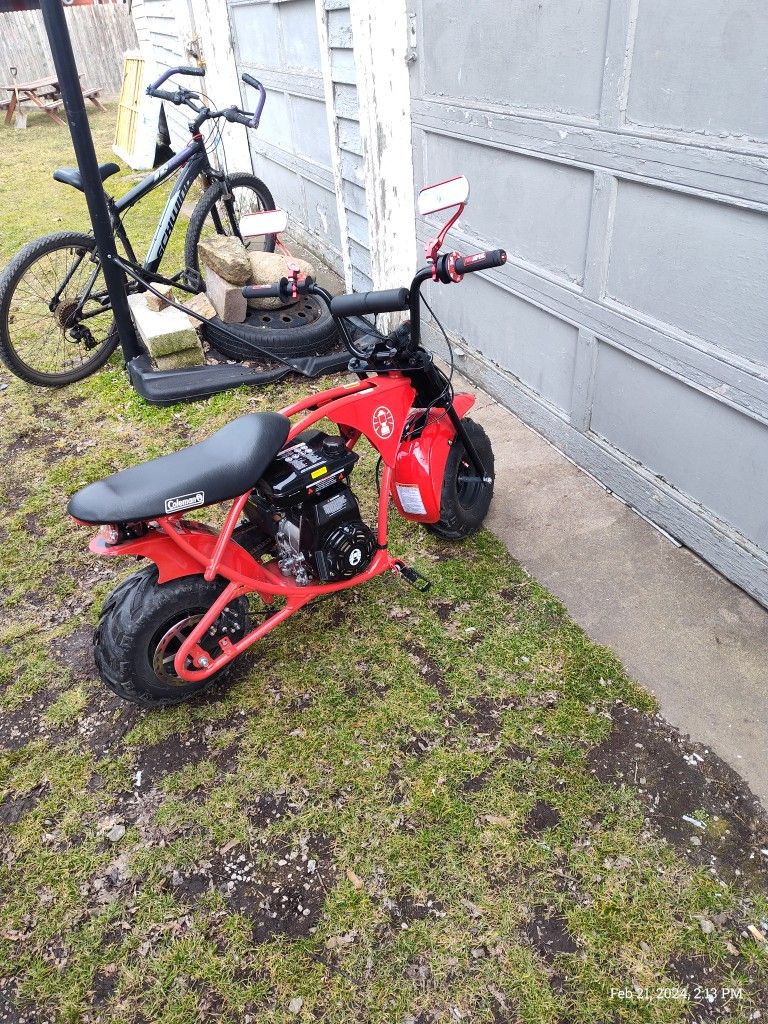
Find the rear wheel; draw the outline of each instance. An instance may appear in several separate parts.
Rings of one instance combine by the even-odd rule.
[[[28,383],[56,387],[83,379],[103,365],[117,346],[118,340],[103,274],[100,267],[93,237],[82,233],[60,232],[32,241],[21,250],[0,275],[0,357],[11,372]]]
[[[229,189],[221,182],[217,182],[206,189],[193,211],[189,222],[185,243],[185,261],[188,269],[200,271],[197,248],[202,239],[218,234],[239,237],[239,225],[241,216],[275,208],[274,200],[267,186],[258,178],[251,174],[238,172],[228,175]],[[272,234],[250,240],[247,247],[250,251],[275,251],[276,235]]]
[[[221,581],[207,582],[199,576],[184,577],[162,585],[158,583],[156,566],[150,566],[128,578],[110,594],[102,610],[94,638],[96,663],[104,684],[122,698],[146,708],[162,707],[180,703],[208,688],[227,674],[231,664],[202,682],[188,682],[177,676],[173,663],[180,646],[226,586]],[[244,597],[229,604],[199,643],[214,657],[221,652],[218,640],[225,636],[234,641],[241,639],[248,630],[248,603]]]
[[[463,419],[462,423],[470,441],[482,462],[490,482],[480,478],[468,456],[464,445],[458,436],[454,440],[446,465],[441,496],[440,519],[438,523],[426,525],[427,530],[445,539],[462,540],[479,530],[487,514],[493,494],[494,482],[494,458],[491,442],[483,427],[470,419]]]

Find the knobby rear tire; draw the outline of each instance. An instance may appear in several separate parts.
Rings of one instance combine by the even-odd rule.
[[[103,683],[118,696],[144,708],[157,708],[175,705],[201,693],[222,680],[231,671],[232,663],[208,679],[200,682],[170,684],[158,676],[153,665],[159,634],[188,615],[207,611],[226,585],[221,581],[206,582],[201,576],[188,576],[160,585],[156,566],[151,565],[134,574],[117,586],[108,597],[102,609],[94,637],[94,654],[97,667]],[[231,613],[238,627],[229,634],[237,640],[248,632],[248,601],[241,597],[228,605],[224,614]]]

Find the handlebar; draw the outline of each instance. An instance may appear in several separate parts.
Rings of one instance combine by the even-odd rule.
[[[266,100],[266,91],[263,84],[247,73],[243,73],[241,77],[243,82],[258,91],[260,95],[259,101],[255,111],[248,123],[246,123],[246,127],[253,128],[258,128],[260,120]]]
[[[459,257],[455,260],[455,270],[460,275],[477,271],[499,267],[506,263],[507,259],[507,254],[505,250],[501,249],[477,253],[469,256]]]
[[[261,298],[279,298],[286,302],[292,301],[293,295],[294,282],[284,276],[278,283],[271,285],[254,285],[242,287],[242,294],[246,299]],[[311,294],[314,288],[314,279],[309,276],[295,283],[296,293],[301,296]]]
[[[196,103],[200,98],[199,94],[180,86],[175,92],[160,88],[173,74],[191,75],[202,77],[205,73],[202,68],[191,67],[177,67],[166,69],[146,90],[148,95],[178,105],[188,105],[198,116],[194,122],[194,131],[198,130],[203,122],[211,118],[222,116],[231,123],[239,123],[250,129],[258,128],[266,100],[266,91],[263,85],[251,75],[244,73],[241,80],[259,92],[259,100],[254,113],[241,110],[235,105],[219,111],[213,111]]]
[[[336,316],[345,317],[359,315],[403,311],[409,309],[409,290],[404,288],[341,295],[334,297],[330,305],[331,313]]]
[[[206,74],[203,68],[191,66],[180,66],[167,69],[147,88],[147,92],[151,95],[154,90],[158,89],[166,81],[175,74],[179,74],[200,77],[202,77]]]

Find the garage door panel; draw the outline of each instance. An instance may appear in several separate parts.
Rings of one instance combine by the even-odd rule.
[[[283,58],[286,65],[293,69],[311,69],[320,72],[321,65],[319,45],[316,32],[307,31],[307,26],[313,26],[315,17],[315,0],[293,0],[279,5],[282,28]]]
[[[608,295],[626,305],[732,353],[766,365],[768,361],[768,289],[764,288],[768,272],[768,218],[765,214],[693,196],[628,182],[619,182],[608,277]]]
[[[330,169],[331,165],[330,145],[327,130],[318,130],[326,125],[325,104],[319,101],[300,96],[293,96],[291,100],[292,108],[292,119],[294,134],[294,150]]]
[[[573,378],[578,339],[577,328],[483,278],[474,276],[461,286],[434,290],[428,300],[436,302],[446,327],[462,337],[473,348],[481,350],[486,357],[506,368],[528,388],[566,416],[570,410]],[[465,301],[471,288],[470,302]]]
[[[503,241],[509,252],[568,282],[582,284],[593,189],[593,173],[563,164],[523,155],[431,133],[425,133],[425,160],[424,183],[443,180],[451,175],[463,173],[470,179],[471,201],[462,219],[462,229],[483,239]]]
[[[279,37],[278,6],[270,4],[240,4],[229,7],[233,38],[236,42],[237,52],[240,60],[264,67],[280,67],[281,63],[278,42]]]
[[[593,119],[599,113],[610,1],[600,0],[576,4],[522,0],[501,4],[496,0],[473,0],[471,5],[449,4],[442,0],[423,0],[420,6],[429,44],[429,60],[424,62],[424,91],[434,96],[468,97],[504,106],[566,112]]]
[[[289,114],[288,99],[284,93],[268,89],[266,93],[266,100],[259,129],[259,140],[272,144],[290,152],[295,152],[291,130],[291,123]]]
[[[627,119],[633,123],[699,132],[713,135],[744,136],[756,139],[768,139],[768,103],[765,84],[768,77],[768,20],[765,16],[763,0],[642,0],[639,7],[627,112]]]
[[[341,240],[335,194],[310,180],[305,180],[305,189],[307,212],[305,223],[306,227],[321,240],[326,240],[339,251],[341,247]]]
[[[713,398],[609,345],[601,342],[598,346],[591,425],[592,431],[714,513],[720,520],[734,525],[746,538],[763,548],[768,547],[768,427]]]

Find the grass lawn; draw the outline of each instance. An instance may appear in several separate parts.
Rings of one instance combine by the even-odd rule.
[[[196,1021],[535,1024],[756,1020],[768,1014],[768,832],[766,820],[739,781],[713,754],[681,739],[654,714],[653,701],[628,679],[614,656],[588,638],[488,532],[461,547],[441,543],[413,524],[393,521],[392,546],[434,582],[425,596],[388,577],[306,609],[242,659],[232,682],[209,697],[168,712],[144,713],[110,695],[97,679],[91,656],[91,631],[104,596],[132,566],[90,556],[87,533],[68,522],[64,504],[73,490],[114,470],[194,441],[243,412],[279,407],[308,388],[302,380],[158,411],[134,396],[116,359],[96,376],[62,391],[33,390],[0,368],[0,524],[0,827],[0,1021],[189,1024]],[[49,179],[54,165],[72,163],[68,134],[45,119],[23,132],[5,129],[0,160],[0,268],[24,242],[42,232],[86,225],[83,196]],[[137,236],[148,239],[162,199],[156,195],[130,218]],[[112,115],[90,115],[101,159],[111,159]],[[363,458],[355,489],[372,508],[374,459]],[[119,195],[128,182],[114,177],[107,185]]]

